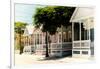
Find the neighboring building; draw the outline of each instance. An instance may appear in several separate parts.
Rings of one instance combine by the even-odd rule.
[[[64,26],[61,30],[61,28],[59,28],[55,35],[49,35],[49,37],[48,38],[50,43],[48,44],[49,48],[49,50],[48,51],[50,56],[64,56],[71,55],[71,53],[73,57],[89,57],[94,56],[94,8],[86,7],[80,7],[76,8],[70,20],[70,22],[73,24],[66,28]],[[30,25],[31,26],[27,26],[26,28],[23,36],[25,37],[24,46],[24,53],[28,53],[40,55],[45,55],[46,51],[45,36],[46,35],[45,32],[42,32],[41,29],[36,29],[34,26]]]
[[[84,57],[88,56],[86,57],[94,56],[94,8],[88,7],[78,7],[80,8],[76,8],[72,16],[70,21],[72,24],[72,56],[75,57]]]
[[[49,42],[48,47],[49,45],[49,50],[48,51],[50,56],[65,56],[73,54],[72,53],[72,44],[71,40],[72,42],[71,38],[72,40],[71,35],[71,26],[67,27],[69,28],[62,27],[64,28],[61,30],[60,27],[58,30],[55,35],[49,35],[48,39],[49,37]],[[40,55],[45,55],[46,51],[45,37],[46,33],[41,31],[42,30],[34,28],[34,26],[30,25],[28,26],[27,26],[25,30],[24,35],[23,35],[26,39],[24,43],[24,53],[28,53]],[[64,32],[60,32],[62,31],[63,31]]]

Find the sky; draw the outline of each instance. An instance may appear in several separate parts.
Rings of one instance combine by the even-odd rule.
[[[35,13],[37,7],[43,7],[45,6],[36,5],[22,4],[15,4],[15,22],[20,21],[20,22],[24,22],[30,24],[34,23],[33,22],[33,18],[32,17]]]

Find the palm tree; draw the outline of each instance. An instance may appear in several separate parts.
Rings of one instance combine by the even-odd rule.
[[[28,23],[20,22],[15,22],[15,25],[14,23],[15,26],[14,27],[15,31],[14,29],[15,33],[15,34],[19,35],[17,37],[19,44],[18,44],[20,47],[20,54],[23,53],[23,47],[21,43],[23,42],[21,40],[22,36],[21,36],[24,32],[24,30],[27,24]]]

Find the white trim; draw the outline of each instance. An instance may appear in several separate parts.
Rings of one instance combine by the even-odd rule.
[[[69,22],[76,22],[83,21],[84,20],[92,17],[93,19],[94,15],[92,14],[84,17],[82,17],[78,18],[71,21]]]
[[[73,44],[74,38],[74,23],[72,23],[72,55],[73,57],[73,52],[74,42]]]
[[[73,18],[74,18],[79,8],[77,7],[71,17],[70,22],[73,22]]]
[[[79,22],[79,21],[89,18],[89,17],[94,17],[94,7],[77,7],[77,8],[76,7],[70,19],[70,22]],[[89,10],[89,12],[88,13],[86,13],[87,11],[85,12],[86,13],[86,15],[81,13],[85,13],[81,11],[82,8],[84,10],[86,9],[86,10]],[[80,15],[83,15],[84,16],[76,17],[78,14],[77,13],[80,12]],[[93,13],[93,14],[88,14],[90,12],[91,13]],[[91,11],[91,12],[90,11]]]

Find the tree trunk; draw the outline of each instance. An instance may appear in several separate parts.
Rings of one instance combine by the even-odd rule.
[[[19,28],[20,33],[19,34],[19,40],[20,50],[20,54],[22,54],[23,50],[22,49],[21,38],[21,28]]]
[[[62,52],[63,40],[63,26],[61,24],[61,38],[62,36],[61,41],[61,55],[62,57]]]
[[[46,43],[46,53],[45,57],[49,57],[48,50],[48,32],[46,32],[45,45]]]

